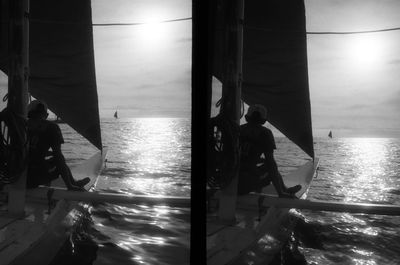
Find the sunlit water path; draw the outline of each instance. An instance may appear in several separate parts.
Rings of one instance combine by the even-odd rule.
[[[103,143],[108,149],[106,167],[102,173],[97,186],[97,190],[107,192],[131,195],[136,194],[190,196],[190,120],[186,119],[162,118],[142,118],[140,119],[106,119],[101,122]],[[78,253],[80,249],[86,249],[88,244],[97,246],[90,249],[97,249],[94,263],[82,263],[99,265],[108,264],[189,264],[190,218],[190,209],[166,206],[134,205],[118,205],[108,203],[95,205],[89,209],[91,213],[75,236],[77,240],[74,261],[89,253]],[[75,164],[95,151],[85,140],[78,136],[65,125],[61,125],[66,143],[63,148],[69,163]]]

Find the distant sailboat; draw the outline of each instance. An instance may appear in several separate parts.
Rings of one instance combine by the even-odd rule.
[[[118,115],[117,111],[115,111],[114,116],[114,118],[118,119]]]
[[[330,131],[328,135],[329,138],[332,138],[332,132]]]

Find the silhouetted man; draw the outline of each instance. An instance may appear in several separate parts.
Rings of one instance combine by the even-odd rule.
[[[48,184],[53,180],[61,176],[69,190],[84,191],[84,187],[90,180],[88,177],[81,180],[75,181],[62,153],[61,149],[61,145],[64,141],[61,131],[58,125],[50,121],[46,120],[48,116],[47,108],[46,104],[34,99],[28,106],[28,129],[29,151],[29,158],[27,182],[27,188],[33,188],[42,185]]]
[[[265,108],[261,105],[256,104],[249,107],[247,114],[245,116],[247,123],[240,126],[241,161],[240,163],[239,182],[238,190],[239,196],[254,191],[261,192],[262,188],[268,185],[272,182],[279,196],[282,197],[295,198],[294,194],[301,189],[301,185],[297,185],[293,187],[289,188],[285,186],[281,175],[278,170],[278,168],[273,155],[274,150],[276,147],[272,131],[262,125],[266,122],[266,116],[267,112]]]

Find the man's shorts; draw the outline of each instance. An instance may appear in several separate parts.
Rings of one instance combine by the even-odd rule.
[[[40,185],[45,185],[58,178],[60,174],[56,166],[55,165],[54,160],[46,160],[45,163],[41,163],[40,165],[32,165],[28,168],[27,181],[27,188],[35,188],[39,186]]]

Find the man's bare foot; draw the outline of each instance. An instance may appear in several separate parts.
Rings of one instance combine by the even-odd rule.
[[[90,178],[87,177],[76,181],[74,181],[74,185],[76,186],[83,187],[90,182]]]
[[[287,193],[294,194],[301,190],[302,186],[300,185],[296,185],[294,186],[286,189],[286,191]]]

